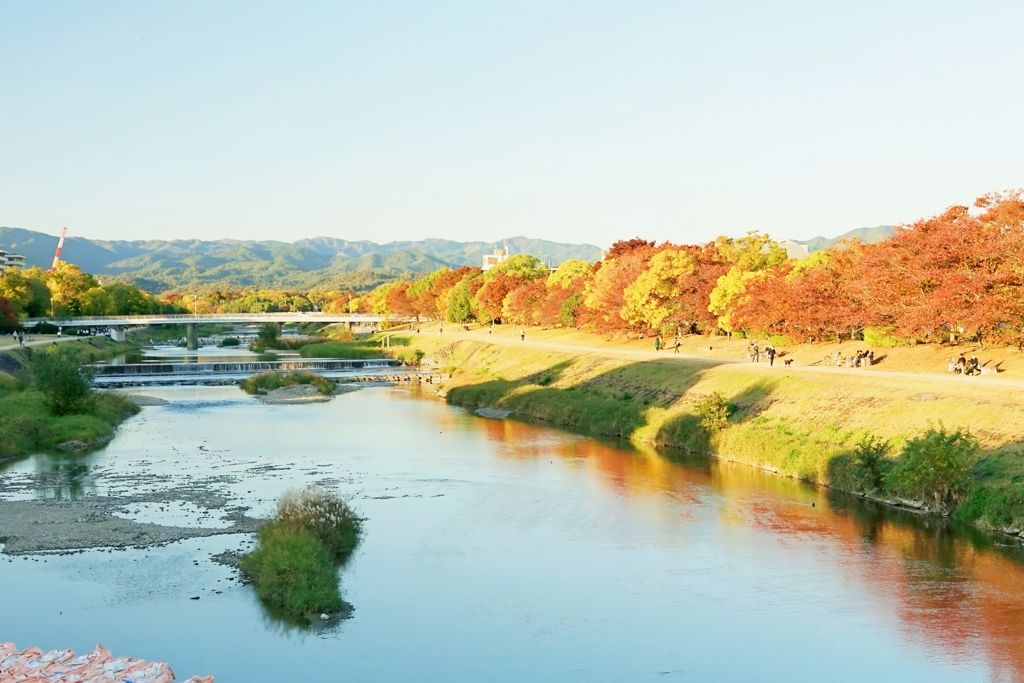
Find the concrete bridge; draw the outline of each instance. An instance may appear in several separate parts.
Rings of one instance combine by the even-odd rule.
[[[63,328],[108,328],[111,339],[124,342],[126,330],[130,327],[141,327],[173,324],[186,326],[187,347],[193,350],[198,349],[198,324],[252,324],[275,323],[281,326],[286,323],[346,324],[350,329],[355,326],[376,326],[387,320],[394,322],[403,321],[395,317],[363,314],[329,314],[317,312],[288,312],[284,313],[231,313],[190,315],[186,314],[114,316],[84,316],[60,319],[40,318],[31,318],[23,322],[24,326],[31,327],[41,323],[48,323]]]

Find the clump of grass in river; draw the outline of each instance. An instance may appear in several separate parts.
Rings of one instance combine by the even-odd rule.
[[[310,372],[299,371],[284,373],[272,371],[267,371],[242,380],[238,385],[248,394],[264,393],[285,387],[296,385],[314,385],[321,394],[330,395],[334,391],[336,384],[333,380]]]
[[[336,568],[351,555],[362,536],[362,521],[340,497],[321,489],[311,487],[300,491],[290,490],[279,500],[277,517],[261,526],[257,535],[259,544],[255,550],[241,558],[240,567],[252,580],[261,599],[270,605],[296,615],[335,611],[342,606]]]

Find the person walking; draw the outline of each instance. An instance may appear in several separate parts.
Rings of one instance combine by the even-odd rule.
[[[674,353],[678,355],[681,344],[680,340],[677,337],[674,341]]]
[[[522,327],[520,331],[521,341],[525,341],[525,329],[523,328]]]
[[[776,349],[772,346],[768,346],[766,350],[767,355],[769,360],[770,367],[773,367],[774,360],[776,356]]]
[[[760,348],[757,342],[754,342],[752,347],[753,353],[753,362],[759,363],[760,355]]]
[[[656,337],[655,339],[654,346],[656,352],[660,351],[661,342],[660,338]]]

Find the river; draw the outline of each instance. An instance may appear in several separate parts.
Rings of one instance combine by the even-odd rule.
[[[114,496],[132,486],[161,490],[200,480],[258,515],[270,515],[276,498],[288,488],[316,483],[341,491],[367,519],[365,540],[340,576],[344,598],[355,608],[351,618],[323,628],[307,628],[268,615],[249,587],[234,582],[235,570],[211,561],[211,554],[250,547],[251,534],[189,539],[154,548],[23,557],[0,556],[0,638],[27,647],[90,649],[99,642],[116,654],[170,662],[179,677],[210,673],[220,683],[272,681],[901,681],[1024,681],[1024,566],[1020,547],[998,547],[990,537],[814,488],[742,466],[613,444],[521,422],[481,418],[412,388],[372,387],[314,405],[264,405],[233,387],[160,387],[139,392],[169,400],[128,420],[107,448],[85,455],[38,455],[7,465],[0,474],[0,498]],[[129,517],[169,524],[219,525],[216,513],[172,503],[127,510]]]

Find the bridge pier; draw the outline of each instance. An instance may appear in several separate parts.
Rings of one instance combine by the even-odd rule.
[[[111,339],[117,342],[124,342],[126,339],[125,334],[127,329],[123,327],[109,327],[109,335]]]
[[[198,350],[199,346],[198,333],[198,323],[186,323],[186,346],[187,350]]]

